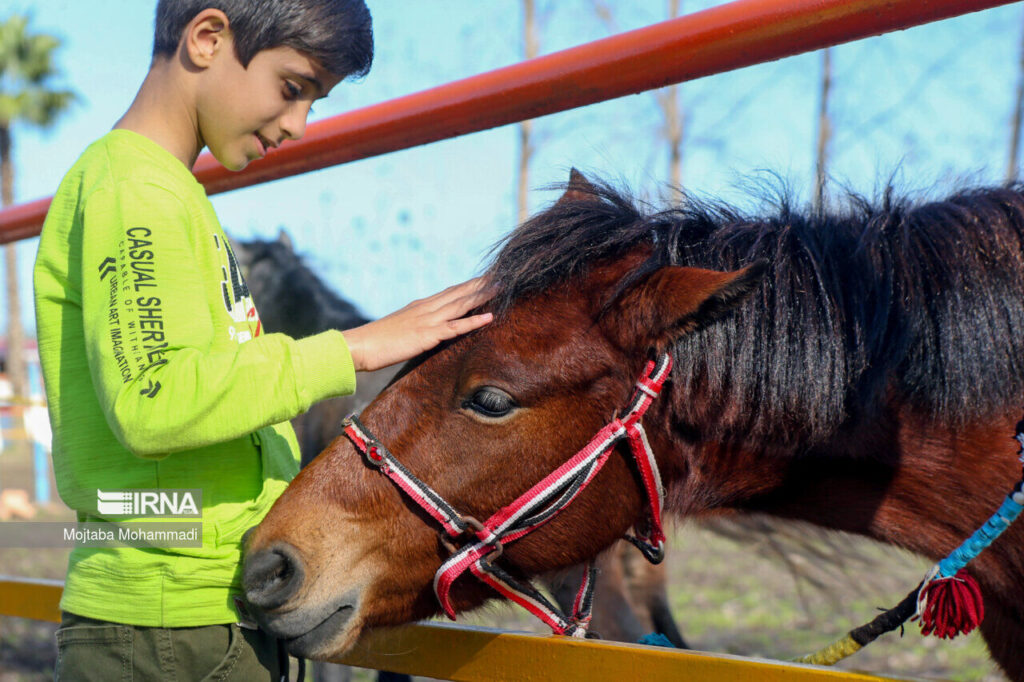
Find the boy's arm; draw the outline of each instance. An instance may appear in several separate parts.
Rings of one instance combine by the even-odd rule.
[[[125,447],[139,456],[154,457],[237,438],[266,425],[291,419],[319,400],[355,390],[354,368],[342,334],[334,330],[297,341],[279,333],[262,335],[224,351],[212,352],[216,334],[230,334],[226,324],[211,318],[208,289],[218,278],[204,277],[188,236],[189,216],[182,202],[167,190],[150,184],[124,183],[115,191],[100,189],[85,201],[82,255],[82,312],[90,371],[99,401],[113,432]]]

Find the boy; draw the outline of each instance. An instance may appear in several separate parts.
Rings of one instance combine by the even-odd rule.
[[[288,138],[301,138],[311,103],[346,77],[367,73],[373,57],[371,18],[362,0],[159,0],[153,62],[134,102],[112,131],[88,148],[63,181],[44,224],[34,275],[38,339],[54,435],[53,457],[60,494],[82,521],[100,521],[98,490],[201,489],[202,547],[193,549],[76,548],[71,552],[58,634],[57,679],[275,679],[287,661],[263,632],[239,628],[236,608],[242,533],[260,520],[297,470],[297,446],[288,421],[317,401],[355,390],[355,371],[375,369],[411,358],[442,341],[489,323],[490,315],[462,316],[486,300],[480,281],[467,282],[362,327],[295,340],[279,334],[265,334],[212,207],[190,170],[204,145],[228,169],[239,170]]]

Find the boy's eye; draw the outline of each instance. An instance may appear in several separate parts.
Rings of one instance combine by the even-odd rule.
[[[290,81],[285,81],[285,85],[286,93],[288,97],[293,99],[299,97],[302,92],[301,87]]]

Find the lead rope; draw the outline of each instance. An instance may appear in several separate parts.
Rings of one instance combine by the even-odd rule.
[[[441,525],[452,539],[470,538],[471,542],[456,550],[435,573],[434,590],[440,605],[448,617],[455,621],[455,611],[450,599],[450,590],[456,579],[467,570],[505,597],[518,604],[547,624],[555,634],[585,638],[590,619],[594,578],[593,563],[585,572],[571,616],[567,616],[529,583],[518,580],[493,562],[503,553],[503,545],[520,538],[546,523],[575,499],[600,471],[618,441],[627,437],[649,501],[649,513],[646,520],[635,528],[636,536],[628,538],[655,564],[663,558],[665,537],[660,520],[664,494],[656,462],[640,420],[660,391],[671,371],[672,358],[666,353],[656,361],[650,361],[639,380],[624,416],[613,420],[599,431],[583,449],[522,495],[482,523],[472,517],[460,515],[435,491],[415,476],[353,415],[344,421],[344,432],[369,464],[385,475]]]
[[[976,581],[965,569],[966,565],[998,538],[1020,514],[1024,506],[1024,469],[1022,477],[993,516],[959,547],[930,570],[923,581],[896,606],[884,612],[868,623],[852,630],[831,644],[809,655],[798,658],[794,662],[831,665],[854,653],[884,634],[902,626],[908,619],[920,619],[922,634],[951,639],[957,635],[969,633],[979,625],[984,617],[984,607],[980,589]],[[1024,421],[1018,423],[1015,437],[1020,445],[1019,459],[1024,465]]]
[[[278,656],[279,664],[281,668],[280,673],[279,682],[290,682],[290,672],[291,668],[290,663],[291,659],[283,640],[277,640]],[[306,660],[300,656],[296,656],[297,668],[297,673],[296,678],[297,682],[304,682],[305,678],[305,674]]]

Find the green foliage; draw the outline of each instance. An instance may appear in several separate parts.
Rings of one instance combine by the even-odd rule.
[[[14,15],[0,25],[0,127],[8,127],[14,122],[20,120],[44,127],[52,124],[58,115],[69,107],[76,97],[72,91],[52,87],[52,81],[59,75],[53,59],[53,53],[60,45],[60,41],[54,36],[42,33],[31,33],[28,25],[31,18],[26,15]]]

